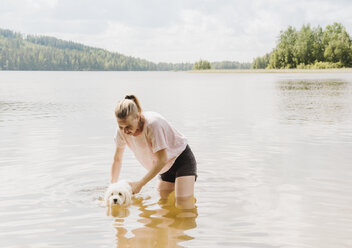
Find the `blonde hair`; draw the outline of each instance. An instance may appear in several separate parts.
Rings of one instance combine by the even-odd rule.
[[[131,115],[132,114],[136,116],[140,113],[142,112],[138,98],[134,95],[126,95],[125,98],[118,103],[115,109],[115,114],[116,118],[123,119],[124,119]]]

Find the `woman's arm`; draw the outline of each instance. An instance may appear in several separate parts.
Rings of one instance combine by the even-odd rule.
[[[111,167],[111,179],[110,183],[116,183],[119,177],[122,163],[122,159],[125,147],[116,147],[114,158],[114,160]]]
[[[130,184],[132,188],[132,193],[134,194],[138,193],[145,184],[146,184],[158,174],[165,165],[167,161],[167,158],[166,149],[163,149],[156,152],[157,160],[153,167],[140,181],[134,182],[130,182]]]

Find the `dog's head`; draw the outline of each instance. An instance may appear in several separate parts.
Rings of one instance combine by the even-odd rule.
[[[120,205],[120,206],[124,205],[128,205],[131,203],[132,191],[131,187],[128,182],[124,181],[119,181],[119,182],[111,184],[108,188],[105,195],[105,202],[107,206],[112,206],[116,205],[116,206]]]

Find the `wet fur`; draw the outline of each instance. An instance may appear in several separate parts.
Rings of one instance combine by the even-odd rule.
[[[132,200],[132,189],[128,182],[124,180],[121,180],[116,183],[110,184],[110,185],[106,191],[104,199],[106,206],[110,207],[115,206],[127,206],[131,204]]]

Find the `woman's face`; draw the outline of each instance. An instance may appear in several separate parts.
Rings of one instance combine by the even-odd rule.
[[[140,120],[139,115],[137,117],[133,115],[129,115],[131,116],[128,116],[124,119],[117,119],[120,130],[124,132],[125,134],[130,135],[134,135],[136,132],[138,128],[139,118]]]

